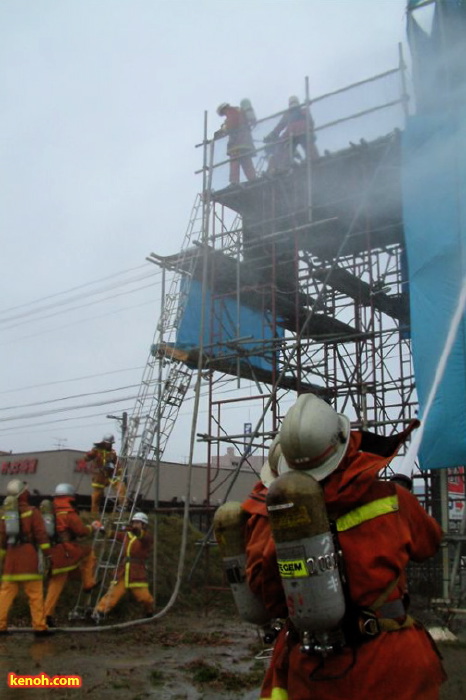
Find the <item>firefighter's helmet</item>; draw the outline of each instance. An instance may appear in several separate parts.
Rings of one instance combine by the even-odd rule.
[[[299,98],[297,96],[293,95],[294,96],[290,96],[288,103],[290,108],[293,107],[299,106],[300,104]]]
[[[54,496],[64,496],[75,497],[75,490],[74,486],[68,483],[61,483],[56,486],[54,493]]]
[[[306,471],[319,481],[323,480],[336,469],[345,455],[350,435],[350,420],[342,414],[337,413],[331,406],[314,394],[302,394],[291,408],[287,412],[280,431],[280,443],[283,455],[289,468]],[[283,459],[279,467],[279,472],[285,469]]]
[[[222,116],[226,108],[230,107],[229,103],[223,102],[217,108],[217,114],[220,116]]]
[[[115,442],[115,438],[113,434],[105,434],[102,439],[103,444],[104,443],[108,443],[112,444]]]
[[[132,516],[131,521],[131,522],[138,521],[146,525],[146,527],[149,523],[149,520],[147,515],[145,513],[141,512],[137,512]]]
[[[14,479],[9,481],[7,485],[6,491],[7,495],[17,497],[26,491],[28,486],[27,482],[23,481],[19,479]]]
[[[268,457],[261,469],[260,475],[262,483],[268,488],[272,482],[278,475],[278,464],[282,453],[280,443],[279,434],[277,434],[274,439],[269,448]]]

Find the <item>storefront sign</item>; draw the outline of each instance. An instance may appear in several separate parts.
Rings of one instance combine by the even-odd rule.
[[[0,473],[4,475],[28,474],[32,474],[36,473],[38,464],[38,459],[24,459],[26,460],[14,461],[8,461],[2,462],[0,469]]]

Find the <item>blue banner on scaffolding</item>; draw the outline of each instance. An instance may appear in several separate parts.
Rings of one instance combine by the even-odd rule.
[[[460,122],[459,115],[446,112],[442,114],[410,117],[402,139],[403,159],[402,178],[404,227],[409,269],[412,351],[421,420],[452,319],[457,305],[461,287],[466,274],[466,125]],[[419,456],[421,468],[425,470],[454,467],[465,464],[466,458],[466,327],[464,317],[460,325],[443,377],[426,421]]]
[[[266,311],[262,313],[243,304],[238,305],[236,296],[223,295],[214,297],[207,289],[204,311],[204,319],[203,348],[206,355],[225,359],[233,364],[239,360],[254,367],[270,371],[273,365],[273,354],[277,344],[265,342],[283,338],[284,332],[282,328],[272,326],[272,315]],[[197,280],[191,280],[188,291],[183,303],[183,313],[176,340],[176,346],[186,350],[199,348],[202,301],[202,286]],[[188,282],[183,282],[187,289]]]

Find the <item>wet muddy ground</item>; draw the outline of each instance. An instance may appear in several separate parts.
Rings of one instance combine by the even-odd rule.
[[[51,697],[55,700],[87,698],[91,700],[140,700],[151,698],[161,700],[259,700],[258,690],[267,662],[255,658],[262,646],[254,628],[231,618],[182,616],[172,611],[165,617],[140,627],[111,631],[74,634],[57,633],[51,637],[36,639],[32,634],[23,633],[0,637],[0,698],[7,700],[20,700],[32,697],[31,689],[7,688],[7,678],[9,671],[21,675],[76,675],[82,678],[82,688],[48,690],[36,688],[32,691],[34,700]],[[461,642],[439,644],[450,680],[442,687],[441,700],[463,700],[466,696],[466,645]]]

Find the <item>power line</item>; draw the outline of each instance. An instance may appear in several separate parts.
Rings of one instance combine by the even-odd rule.
[[[90,286],[119,276],[133,271],[147,267],[147,265],[145,264],[136,267],[127,269],[99,279],[84,283],[66,290],[42,297],[38,299],[1,310],[0,308],[0,314],[7,313],[24,307],[42,302],[47,300],[53,298],[76,291],[80,289],[89,287]]]
[[[96,402],[74,407],[65,407],[61,409],[56,409],[52,411],[45,411],[32,414],[26,416],[12,417],[4,419],[0,419],[0,422],[4,422],[16,420],[22,420],[26,418],[35,417],[39,418],[67,411],[73,411],[103,405],[110,405],[114,402],[129,401],[138,398],[138,396],[131,396],[106,402]],[[99,413],[78,417],[71,417],[51,420],[40,423],[35,423],[20,427],[23,429],[32,428],[75,420],[86,420],[93,417],[103,416]],[[0,427],[0,433],[9,432],[11,435],[15,428],[8,427]],[[239,406],[227,406],[222,409],[228,411],[238,410]],[[178,417],[187,417],[191,416],[191,412],[180,412]],[[236,387],[225,391],[224,395],[237,392]],[[249,408],[255,405],[260,405],[262,399],[258,399],[253,404],[249,404]],[[194,397],[186,397],[185,403],[192,401]],[[132,406],[124,409],[131,415]],[[200,395],[204,398],[208,395],[208,390]],[[200,414],[206,414],[208,410],[201,410]],[[223,380],[227,385],[229,380]]]
[[[40,406],[74,399],[103,394],[130,389],[133,389],[139,387],[139,383],[110,389],[101,390],[62,397],[33,402],[25,404],[21,404],[13,406],[9,406],[0,408],[0,411],[14,410],[36,406]]]
[[[137,395],[120,398],[115,398],[110,401],[104,401],[88,403],[83,405],[59,408],[47,411],[27,413],[23,415],[0,418],[0,423],[4,423],[13,421],[46,416],[69,411],[82,410],[83,408],[87,408],[107,405],[136,399]]]
[[[133,367],[116,370],[89,375],[84,375],[80,377],[71,378],[69,379],[59,380],[21,387],[14,389],[0,391],[0,395],[5,394],[32,389],[46,387],[89,379],[97,378],[130,371],[143,370],[145,366],[139,366],[137,367]]]
[[[130,310],[153,304],[155,300],[150,300],[148,301],[111,311],[105,313],[71,322],[58,327],[41,331],[0,343],[0,347],[21,341],[55,332],[66,328],[73,327],[94,320],[118,314]]]
[[[96,300],[68,309],[62,309],[49,314],[43,315],[38,318],[34,317],[34,321],[41,321],[64,313],[68,313],[92,306],[109,300],[113,300],[121,296],[135,293],[148,288],[157,286],[161,283],[158,281],[137,288],[132,290],[126,290],[108,297],[102,299]],[[31,322],[30,317],[9,326],[6,326],[3,330],[7,331]],[[28,312],[28,314],[23,314],[29,316],[33,312]],[[70,303],[72,302],[63,302],[63,304]],[[6,318],[5,322],[11,320]]]

